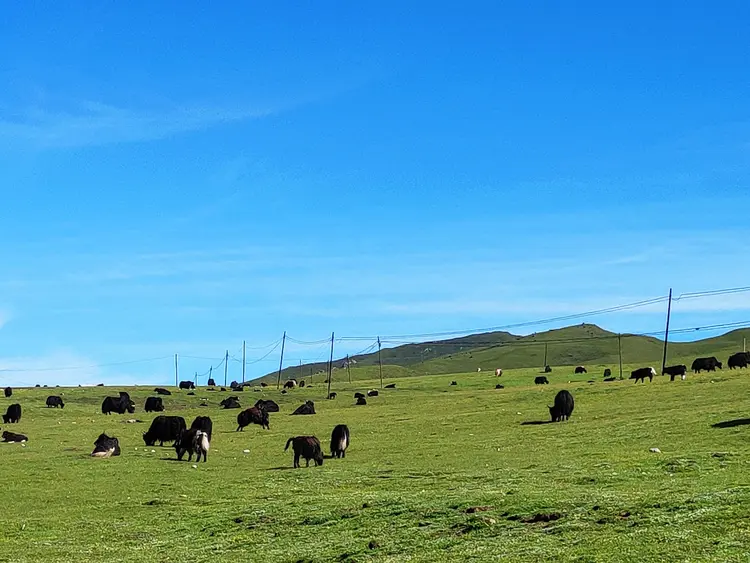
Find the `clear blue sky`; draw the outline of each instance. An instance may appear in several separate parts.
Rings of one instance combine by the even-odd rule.
[[[266,3],[261,7],[176,2],[109,4],[40,2],[4,6],[0,35],[0,369],[31,370],[0,373],[0,383],[168,383],[172,377],[171,360],[58,372],[41,370],[171,356],[221,357],[227,348],[236,355],[243,339],[256,348],[277,341],[284,329],[300,340],[317,340],[331,335],[407,334],[501,325],[588,310],[661,295],[750,284],[747,251],[750,229],[750,3],[633,2],[614,7],[592,2],[563,3],[491,2]],[[675,304],[674,327],[750,320],[750,297],[743,294]],[[663,327],[661,306],[589,319],[613,331],[652,331]],[[326,348],[291,345],[289,363],[326,357]],[[208,368],[210,361],[182,359],[184,377]],[[276,353],[248,368],[250,376],[274,369]],[[356,352],[370,342],[337,345],[339,353]],[[239,363],[231,362],[230,379],[239,377]],[[252,348],[249,361],[267,352]]]

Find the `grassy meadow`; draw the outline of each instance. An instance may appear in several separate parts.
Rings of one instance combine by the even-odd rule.
[[[499,379],[491,371],[397,378],[397,389],[383,391],[364,406],[354,406],[353,393],[380,386],[371,367],[355,371],[353,383],[335,381],[336,400],[326,400],[323,381],[283,395],[274,388],[238,393],[244,409],[262,397],[278,401],[282,412],[271,414],[271,430],[253,426],[235,433],[237,410],[219,410],[218,401],[232,393],[197,390],[194,398],[179,391],[164,399],[167,414],[182,415],[188,424],[199,414],[212,416],[214,433],[207,463],[177,462],[173,447],[145,447],[141,436],[155,416],[141,410],[151,388],[127,388],[138,407],[134,415],[101,415],[101,400],[123,388],[16,389],[11,399],[0,398],[0,410],[17,401],[24,409],[21,423],[1,427],[30,436],[28,444],[0,444],[0,489],[4,495],[0,519],[0,561],[268,562],[376,561],[380,562],[491,561],[747,561],[750,550],[750,424],[716,428],[715,423],[750,418],[750,372],[726,370],[671,382],[660,376],[642,385],[627,379],[621,381],[602,383],[603,366],[589,366],[589,375],[573,376],[573,367],[554,367],[549,385],[533,386],[538,369],[507,370]],[[327,454],[331,429],[340,422],[349,425],[353,439],[345,460],[326,459],[324,466],[292,470],[292,453],[283,449],[288,437],[304,434],[318,435]],[[545,424],[555,393],[564,387],[575,395],[575,412],[568,423]],[[123,456],[103,460],[89,458],[95,437],[102,431],[119,438]],[[317,416],[289,416],[306,399],[315,400]],[[48,394],[63,394],[65,410],[44,407]],[[204,396],[211,406],[198,407]]]

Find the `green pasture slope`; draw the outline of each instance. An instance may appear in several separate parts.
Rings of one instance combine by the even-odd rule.
[[[750,418],[750,372],[726,370],[673,382],[659,375],[652,383],[602,382],[600,366],[590,366],[597,375],[572,376],[572,367],[555,367],[549,385],[533,386],[536,369],[509,370],[499,380],[489,371],[396,379],[397,389],[383,391],[364,406],[354,406],[353,393],[380,385],[375,381],[333,382],[339,398],[326,401],[323,382],[282,395],[274,389],[241,392],[243,407],[263,396],[280,402],[282,412],[271,414],[271,431],[254,427],[235,433],[236,411],[218,410],[217,401],[231,393],[212,393],[200,388],[193,398],[180,391],[165,399],[168,414],[180,414],[189,422],[198,414],[211,415],[215,433],[207,464],[176,463],[173,448],[144,448],[141,436],[154,416],[141,411],[150,389],[128,388],[139,408],[135,415],[101,415],[100,400],[120,388],[17,389],[12,399],[0,399],[0,410],[16,400],[24,406],[22,423],[1,427],[29,435],[29,444],[0,444],[0,561],[222,562],[373,561],[381,562],[490,561],[534,562],[545,561],[747,561],[750,550],[750,424],[718,428],[714,424]],[[283,451],[288,436],[317,434],[327,454],[330,432],[336,423],[349,425],[353,441],[345,460],[326,460],[323,466],[292,470],[292,453]],[[569,423],[522,424],[548,420],[547,406],[563,387],[573,392],[577,406]],[[94,438],[102,431],[120,438],[123,456],[104,460],[89,458]],[[44,408],[47,394],[62,392],[67,405],[63,411]],[[306,398],[316,401],[316,416],[289,416]],[[211,406],[199,408],[200,397],[208,397]],[[144,422],[126,424],[128,417]]]

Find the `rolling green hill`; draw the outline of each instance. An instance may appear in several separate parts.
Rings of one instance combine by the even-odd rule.
[[[403,345],[382,350],[384,377],[405,377],[417,375],[474,372],[479,369],[486,370],[543,367],[546,347],[547,364],[553,367],[583,365],[594,367],[607,366],[614,368],[619,365],[618,335],[592,324],[583,324],[522,336],[514,335],[507,332],[490,332],[445,340]],[[750,337],[750,329],[739,329],[720,336],[689,342],[673,342],[668,345],[668,364],[683,363],[689,365],[696,356],[714,356],[724,363],[729,355],[742,349],[744,338]],[[663,351],[663,340],[647,336],[623,334],[620,339],[623,364],[650,364],[660,370]],[[378,376],[378,353],[353,356],[350,370],[352,379],[369,379]],[[298,367],[284,368],[281,379],[308,377],[325,373],[327,369],[327,362],[322,362]],[[343,367],[344,357],[333,360],[336,373],[344,369],[347,379],[350,375]],[[275,381],[278,375],[274,372],[255,381]]]

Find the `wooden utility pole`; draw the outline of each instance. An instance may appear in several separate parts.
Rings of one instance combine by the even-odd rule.
[[[243,385],[245,383],[246,367],[246,343],[243,339],[242,365],[242,381]]]
[[[300,358],[299,363],[299,375],[300,381],[303,377],[303,372],[302,361]]]
[[[347,364],[348,380],[350,384],[351,382],[351,378],[350,363],[350,359],[348,354],[347,353],[346,366]]]
[[[620,380],[624,379],[623,378],[622,357],[621,338],[621,334],[618,334],[618,344],[619,364]]]
[[[668,304],[668,309],[667,313],[665,335],[663,355],[662,370],[662,375],[666,366],[669,328],[671,312],[672,294],[672,287],[669,291]]]
[[[332,331],[330,357],[328,367],[328,392],[327,397],[330,397],[330,393],[332,378],[332,365],[334,349],[334,334]]]
[[[278,374],[277,381],[277,391],[280,387],[280,382],[283,363],[284,350],[285,346],[286,332],[284,331],[282,339],[282,343],[280,359]]]
[[[198,377],[197,370],[194,375],[194,384],[197,386]]]
[[[543,369],[545,369],[546,370],[548,354],[548,345],[549,344],[545,343],[544,350],[544,362]]]
[[[175,354],[175,387],[178,387],[179,382],[178,381],[178,354]]]
[[[228,359],[229,353],[228,355],[228,350],[226,350],[224,364],[224,383],[226,388],[227,383],[228,367]]]
[[[378,348],[378,355],[379,371],[381,386],[381,390],[383,387],[382,363],[381,350],[381,341],[379,337],[379,335],[377,340]]]
[[[209,375],[209,379],[212,379],[212,372],[213,368],[214,367],[210,366]],[[225,384],[226,386],[226,381]]]

